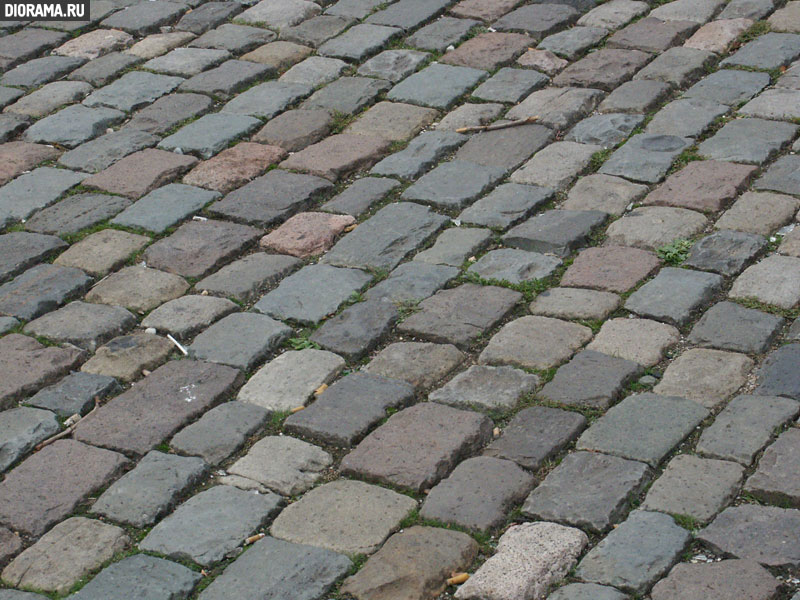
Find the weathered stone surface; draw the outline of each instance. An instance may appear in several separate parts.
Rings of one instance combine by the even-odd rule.
[[[411,50],[387,50],[368,60],[357,71],[359,75],[387,80],[396,83],[412,73],[429,58],[428,53]]]
[[[578,26],[561,32],[555,33],[547,37],[540,42],[538,48],[563,56],[571,60],[577,58],[590,48],[602,40],[609,33],[605,28]]]
[[[655,365],[661,360],[665,349],[679,341],[679,333],[677,329],[669,325],[645,319],[636,319],[616,318],[605,322],[596,337],[586,348],[636,362],[646,367]]]
[[[519,292],[494,286],[481,286],[473,284],[465,284],[454,289],[440,291],[430,298],[422,301],[419,306],[419,311],[409,317],[400,324],[398,331],[420,338],[442,343],[451,343],[463,349],[468,347],[474,339],[493,327],[507,315],[522,296]]]
[[[59,432],[60,427],[55,415],[50,411],[27,407],[18,407],[0,413],[0,430],[2,437],[2,443],[0,443],[0,471],[4,471],[22,457],[37,444],[47,438]]]
[[[261,485],[284,496],[298,496],[312,487],[314,483],[322,477],[322,471],[331,465],[333,459],[328,453],[315,446],[288,436],[267,436],[255,443],[244,456],[231,465],[227,470],[231,475],[243,478]]]
[[[86,290],[91,279],[78,269],[58,266],[43,263],[24,272],[11,281],[0,286],[0,314],[15,317],[22,320],[31,320],[57,307]]]
[[[122,528],[81,517],[72,517],[54,527],[34,545],[21,554],[3,570],[2,579],[8,584],[28,589],[64,594],[83,577],[112,558],[115,553],[124,550],[130,541]]]
[[[369,17],[367,22],[399,27],[405,30],[410,30],[431,19],[446,7],[448,3],[442,0],[427,1],[411,0],[405,0],[380,10]]]
[[[136,467],[109,487],[92,506],[92,512],[106,517],[114,521],[142,527],[152,524],[171,509],[178,496],[192,486],[205,474],[206,466],[201,459],[193,457],[184,457],[152,451],[143,457]]]
[[[164,54],[175,48],[193,40],[195,35],[188,32],[168,31],[164,33],[152,33],[130,47],[124,54],[135,56],[144,59],[150,59]]]
[[[636,134],[626,144],[616,151],[601,167],[599,172],[610,175],[615,175],[646,183],[655,183],[664,178],[672,163],[679,154],[692,143],[689,139],[676,136],[651,134]]]
[[[95,86],[102,86],[108,83],[115,78],[123,71],[143,61],[143,58],[124,52],[112,52],[96,59],[89,61],[81,67],[73,71],[68,75],[69,79],[83,81],[87,82]]]
[[[586,425],[586,419],[580,413],[539,406],[534,406],[520,410],[504,429],[501,437],[495,440],[486,447],[482,454],[511,460],[523,467],[535,471],[549,458],[559,452],[568,444],[577,437]]]
[[[108,484],[128,462],[121,454],[92,447],[73,440],[58,440],[27,459],[7,475],[0,486],[0,517],[5,524],[14,529],[30,535],[40,535],[53,525],[71,513],[92,492]]]
[[[763,236],[733,231],[723,230],[704,237],[693,245],[685,264],[696,268],[713,271],[726,276],[738,275],[745,267],[761,250],[766,244],[766,240]]]
[[[261,235],[261,230],[249,226],[214,220],[193,221],[182,225],[171,235],[150,246],[143,255],[144,260],[152,267],[187,277],[202,277],[219,265],[225,262],[251,244]],[[208,199],[210,194],[203,194],[201,198]]]
[[[84,185],[132,198],[139,198],[174,179],[197,163],[197,159],[190,156],[183,156],[157,149],[145,149],[127,156],[111,166],[84,180]]]
[[[513,103],[519,102],[534,90],[541,87],[547,83],[547,77],[532,70],[522,69],[515,69],[506,67],[501,69],[492,77],[477,88],[473,93],[473,97],[486,101]]]
[[[464,533],[431,527],[414,526],[392,536],[376,554],[372,556],[358,573],[345,580],[341,591],[361,600],[389,600],[400,595],[416,598],[430,597],[443,592],[446,586],[445,581],[453,572],[460,572],[468,568],[477,553],[477,544]]]
[[[148,328],[152,327],[162,332],[167,332],[179,338],[187,338],[222,317],[236,310],[236,304],[226,299],[197,295],[188,295],[168,302],[151,312],[142,322],[142,327]]]
[[[202,576],[188,568],[170,561],[142,554],[138,554],[123,559],[108,566],[79,591],[82,600],[124,600],[132,589],[142,594],[148,594],[154,598],[181,598],[189,595]]]
[[[245,443],[246,439],[263,426],[270,414],[267,410],[253,404],[235,401],[230,401],[217,406],[206,413],[197,421],[178,432],[169,443],[171,447],[184,454],[199,456],[209,465],[217,465],[235,452]]]
[[[460,600],[476,600],[480,598],[491,598],[495,600],[514,600],[540,596],[546,592],[550,585],[561,579],[572,567],[588,541],[586,534],[577,529],[546,522],[535,522],[512,526],[500,538],[496,554],[489,558],[468,581],[459,588],[454,596]]]
[[[568,256],[576,249],[586,244],[591,231],[603,223],[608,215],[599,211],[584,211],[550,210],[535,216],[516,226],[503,236],[504,243],[510,246],[529,251],[552,254],[562,257]]]
[[[459,458],[474,451],[489,439],[491,432],[491,421],[483,415],[455,409],[437,403],[423,403],[396,413],[387,422],[365,438],[360,444],[343,459],[341,469],[343,473],[421,491],[435,484],[447,475]]]
[[[718,416],[713,424],[703,431],[697,445],[698,452],[706,456],[739,462],[748,467],[755,456],[769,441],[774,430],[793,418],[800,410],[800,404],[793,400],[772,396],[750,396],[744,395],[735,397]]]
[[[338,36],[327,41],[318,48],[318,53],[323,56],[337,58],[356,62],[360,62],[379,51],[393,38],[401,34],[403,30],[393,27],[389,27],[367,23],[362,23],[354,26]]]
[[[629,79],[651,60],[650,54],[638,50],[602,49],[588,55],[569,66],[553,79],[553,84],[559,86],[573,86],[594,88],[611,91]]]
[[[129,112],[150,104],[160,97],[172,91],[181,83],[182,79],[178,77],[173,77],[140,71],[133,71],[124,75],[113,83],[97,90],[88,96],[84,101],[85,106],[94,107],[103,106],[109,108]]]
[[[769,84],[769,80],[765,77],[766,73],[722,69],[705,77],[695,84],[684,93],[684,98],[699,98],[731,106],[750,99]]]
[[[443,63],[491,71],[512,62],[532,44],[533,40],[525,35],[510,33],[489,32],[480,34],[459,45],[457,49],[448,51],[441,59]]]
[[[4,113],[18,114],[35,118],[43,117],[66,104],[70,104],[83,99],[93,88],[85,82],[67,81],[57,81],[43,86],[4,109]]]
[[[626,139],[631,132],[645,120],[641,115],[630,115],[622,113],[610,113],[606,114],[595,115],[581,121],[564,137],[568,141],[599,145],[605,149],[614,147]],[[610,176],[597,175],[600,177],[608,177],[613,180]]]
[[[798,170],[800,166],[795,156],[790,155],[779,158],[756,183],[756,188],[770,190],[793,194],[797,193],[798,187]]]
[[[721,62],[721,66],[737,66],[750,67],[758,69],[772,69],[787,65],[800,55],[800,36],[786,33],[768,33],[760,36],[746,44],[735,53]]]
[[[126,125],[125,128],[139,130],[154,134],[162,134],[172,129],[181,122],[201,114],[210,108],[213,102],[209,97],[199,94],[183,93],[164,96],[135,114]]]
[[[76,372],[66,376],[56,384],[42,389],[24,403],[52,411],[61,417],[67,418],[75,414],[84,415],[95,406],[95,398],[101,400],[119,391],[120,387],[115,380],[111,377],[80,372]]]
[[[305,109],[321,109],[348,114],[352,114],[358,112],[363,108],[374,102],[377,97],[391,87],[390,83],[383,80],[365,77],[341,77],[315,92],[312,96],[300,106]]]
[[[744,488],[747,492],[765,502],[776,503],[786,506],[797,507],[800,502],[800,489],[797,477],[793,470],[800,445],[800,430],[792,428],[781,434],[775,442],[767,448],[759,461],[757,470],[748,478]]]
[[[0,184],[4,185],[16,177],[32,169],[41,163],[58,157],[60,153],[57,149],[50,146],[25,142],[8,142],[0,146],[0,156],[3,162],[0,168]]]
[[[508,364],[525,368],[546,369],[556,366],[569,359],[577,350],[591,339],[592,333],[588,327],[551,318],[536,316],[526,316],[508,323],[496,334],[491,339],[479,358],[480,364],[495,365]]]
[[[568,194],[567,199],[561,206],[568,210],[598,210],[614,215],[622,215],[630,205],[643,197],[647,192],[646,186],[629,182],[622,178],[599,174],[592,174],[581,178],[573,185]]]
[[[634,76],[635,79],[647,79],[661,81],[678,88],[684,88],[701,78],[706,72],[707,68],[717,60],[713,52],[686,47],[674,47],[660,54],[651,62]]]
[[[643,372],[641,366],[634,362],[590,350],[586,350],[579,353],[557,371],[553,379],[543,387],[538,396],[547,400],[561,404],[605,409],[616,400],[626,385]]]
[[[796,344],[790,344],[781,347],[769,354],[762,366],[760,374],[760,384],[756,391],[763,394],[770,394],[786,396],[796,399],[800,398],[800,383],[795,372],[790,366],[797,358],[800,345]]]
[[[208,188],[225,193],[248,182],[261,174],[270,166],[277,163],[286,156],[286,152],[281,148],[248,142],[243,142],[221,152],[211,159],[201,163],[185,176],[183,181],[188,184]]]
[[[628,397],[613,407],[587,430],[577,442],[577,449],[582,450],[599,451],[629,459],[642,461],[654,467],[671,451],[709,414],[707,410],[693,401],[678,397],[661,396],[650,393],[643,393]]]
[[[303,258],[323,253],[332,246],[337,236],[346,228],[355,223],[355,218],[348,216],[309,212],[296,214],[285,223],[262,238],[260,244],[264,248],[277,252]]]
[[[458,147],[466,141],[466,137],[456,133],[447,131],[426,131],[414,138],[406,148],[385,158],[372,168],[371,173],[378,175],[396,176],[407,179],[414,179],[435,164],[442,156]],[[391,131],[389,135],[395,135]]]
[[[302,263],[293,257],[260,253],[254,253],[246,256],[224,267],[215,273],[195,284],[197,290],[206,291],[244,301],[250,300],[257,296],[265,288],[274,284]]]
[[[4,227],[12,222],[25,219],[35,211],[53,203],[68,190],[79,183],[85,178],[84,174],[75,173],[69,170],[46,167],[40,167],[13,180],[0,188],[0,224]]]
[[[24,63],[6,72],[2,77],[1,81],[3,85],[33,89],[63,76],[85,63],[85,59],[57,56],[44,56]]]
[[[536,519],[555,521],[601,533],[622,519],[627,509],[628,498],[640,491],[649,477],[649,470],[645,464],[599,453],[575,452],[567,455],[564,459],[527,498],[522,508],[524,514]]]
[[[446,209],[461,208],[469,204],[484,192],[491,188],[505,175],[506,169],[494,166],[480,165],[462,160],[455,160],[448,162],[444,162],[428,173],[423,176],[403,192],[402,198],[422,202]]]
[[[441,17],[418,30],[406,39],[406,43],[416,48],[441,52],[445,51],[449,45],[456,44],[466,36],[471,28],[480,23],[472,18],[458,19],[446,16]]]
[[[736,19],[725,19],[713,21],[704,25],[691,37],[684,43],[685,47],[714,52],[718,54],[724,54],[740,35],[753,25],[752,19],[738,18]]]
[[[688,339],[689,342],[697,345],[752,354],[758,354],[766,351],[785,322],[781,317],[741,306],[731,302],[720,302],[709,309],[694,326]]]
[[[267,316],[246,312],[236,312],[225,317],[195,337],[194,341],[188,349],[190,354],[201,359],[233,366],[245,370],[249,370],[277,348],[291,333],[290,328]]]
[[[229,367],[190,360],[181,360],[166,363],[136,385],[102,406],[89,420],[80,422],[75,431],[74,438],[105,447],[111,447],[138,454],[144,454],[176,431],[187,422],[197,417],[230,393],[240,380],[239,372]]]
[[[7,36],[0,45],[0,56],[6,59],[8,66],[30,59],[42,52],[60,44],[69,37],[64,33],[50,30],[33,28],[26,29]]]
[[[116,337],[97,349],[95,354],[80,368],[84,372],[115,377],[125,382],[129,382],[139,378],[143,372],[154,369],[166,360],[174,349],[172,343],[164,338],[146,333],[138,332],[133,334]]]
[[[543,204],[552,197],[554,191],[539,186],[508,183],[500,186],[462,211],[458,218],[463,222],[498,229],[505,229],[528,217],[535,209]]]
[[[281,29],[281,38],[312,46],[317,47],[327,40],[339,34],[355,21],[351,18],[332,15],[319,15],[306,20],[294,26]]]
[[[688,323],[696,311],[708,303],[719,290],[724,279],[718,275],[670,267],[663,267],[656,277],[637,290],[625,303],[625,308],[641,316],[648,317],[681,325]]]
[[[730,298],[752,298],[767,304],[771,304],[788,309],[794,307],[800,299],[800,258],[772,255],[758,263],[747,268],[735,281],[729,293]]]
[[[225,23],[190,42],[189,47],[212,48],[224,49],[234,53],[243,53],[252,50],[256,47],[274,40],[276,36],[273,32],[263,28]]]
[[[388,178],[364,177],[356,180],[343,191],[332,199],[321,206],[319,210],[336,213],[345,214],[357,217],[365,212],[376,202],[380,200],[389,192],[398,186],[399,182]]]
[[[331,82],[338,78],[347,67],[347,63],[341,60],[333,58],[318,56],[314,55],[307,58],[294,66],[284,73],[279,79],[280,82],[299,84],[315,87]]]
[[[62,308],[39,317],[26,325],[25,332],[40,336],[59,343],[68,342],[93,352],[97,347],[115,336],[123,333],[136,325],[136,319],[130,312],[121,307],[93,304],[76,301],[68,304]]]
[[[436,63],[431,65],[407,78],[393,87],[387,96],[389,100],[397,101],[443,109],[449,108],[460,97],[476,85],[488,75],[485,71],[469,67],[448,65]]]
[[[670,93],[670,86],[662,82],[646,80],[635,80],[624,83],[608,95],[598,107],[600,112],[621,113],[638,113],[649,112],[660,106]]]
[[[765,566],[785,566],[796,565],[800,559],[796,533],[800,516],[800,511],[752,504],[745,504],[727,508],[708,526],[698,534],[698,539],[718,551],[740,558],[756,561]]]
[[[57,237],[35,233],[19,232],[11,232],[0,236],[0,282],[5,280],[46,259],[53,254],[67,247],[65,243]]]
[[[576,573],[577,577],[583,580],[617,587],[632,593],[646,592],[654,582],[664,575],[677,560],[690,538],[690,533],[675,524],[670,516],[656,513],[637,510],[588,553],[579,564]]]
[[[499,0],[491,2],[484,0],[461,0],[449,11],[453,14],[459,17],[465,17],[487,21],[492,21],[502,16],[514,8],[515,4],[512,0]]]
[[[628,596],[612,587],[589,583],[571,583],[558,588],[549,596],[549,600],[627,600]],[[613,0],[605,4],[601,4],[600,7],[614,3],[621,0]],[[630,2],[633,4],[644,4],[640,2]]]
[[[417,506],[413,499],[384,488],[350,480],[337,480],[314,489],[282,511],[271,527],[270,532],[274,537],[295,543],[306,544],[353,555],[373,552],[394,531],[405,516]]]
[[[130,255],[140,250],[150,242],[149,237],[111,229],[106,229],[90,235],[74,245],[57,257],[54,263],[61,266],[79,268],[93,276],[103,276],[110,271],[123,265]]]
[[[329,133],[333,120],[330,112],[324,109],[299,109],[284,112],[273,118],[253,137],[254,141],[272,144],[281,148],[288,152],[295,152],[319,141]]]
[[[282,168],[305,172],[334,181],[358,171],[368,169],[388,151],[390,142],[379,137],[344,133],[331,136],[292,155],[281,163]]]
[[[400,314],[396,305],[386,299],[379,298],[356,303],[329,320],[313,333],[310,339],[318,344],[323,348],[337,353],[350,361],[354,361],[359,359],[374,348],[382,338],[388,334],[390,329],[398,319]]]
[[[740,465],[725,461],[700,458],[692,455],[682,454],[671,460],[664,472],[651,487],[642,505],[643,509],[665,512],[675,515],[688,515],[700,522],[707,522],[734,498],[742,481],[744,470]]]
[[[178,88],[180,91],[195,92],[206,94],[223,99],[229,98],[238,92],[242,91],[249,85],[269,75],[271,70],[269,67],[248,61],[238,60],[228,60],[218,66],[205,71],[183,81]]]
[[[141,35],[158,31],[161,26],[177,21],[179,16],[186,10],[187,6],[181,3],[159,1],[154,4],[146,5],[141,3],[133,4],[125,9],[112,14],[101,22],[101,26],[109,28],[121,29],[135,35]]]
[[[559,30],[564,29],[575,22],[581,13],[566,4],[549,5],[545,4],[532,4],[517,9],[505,15],[493,23],[493,27],[500,31],[518,31],[526,33],[538,41],[544,37]]]
[[[518,183],[532,184],[547,187],[559,191],[565,188],[590,165],[593,155],[603,148],[599,145],[578,143],[570,141],[563,141],[553,143],[536,153],[533,157],[511,176],[511,181]]]
[[[545,291],[538,295],[529,307],[531,314],[566,319],[596,319],[603,320],[619,306],[622,300],[614,293],[574,288],[556,287]]]
[[[465,103],[452,110],[440,121],[434,124],[432,128],[439,130],[456,131],[460,128],[474,126],[485,125],[496,119],[503,111],[503,105],[498,103],[482,103],[478,104],[470,103]]]
[[[239,3],[233,2],[210,2],[200,6],[185,14],[177,24],[176,29],[183,31],[188,31],[199,35],[219,25],[231,17],[241,12],[242,7]]]
[[[387,299],[392,302],[412,301],[417,302],[429,296],[455,278],[459,272],[456,268],[443,265],[432,265],[417,261],[412,261],[398,266],[385,281],[379,283],[364,294],[367,299]]]
[[[347,447],[359,441],[370,428],[386,416],[386,410],[407,405],[413,398],[413,387],[403,382],[364,373],[353,373],[343,378],[324,391],[315,402],[304,410],[289,416],[285,423],[286,430],[325,443]]]
[[[321,598],[353,565],[346,556],[331,551],[304,545],[293,544],[270,537],[266,537],[255,543],[249,551],[243,554],[222,573],[200,596],[204,600],[227,600],[233,596],[240,598],[268,594],[278,597],[285,597],[300,591],[307,598]]]
[[[609,2],[600,4],[581,17],[578,21],[579,25],[595,27],[600,27],[611,30],[616,29],[626,24],[631,20],[636,17],[646,13],[648,9],[644,2],[639,2],[632,0],[613,0]]]
[[[719,229],[729,229],[764,235],[769,235],[780,227],[789,223],[793,218],[800,204],[796,199],[786,195],[766,192],[746,192],[721,216],[715,226]]]
[[[286,172],[280,169],[275,169],[230,193],[222,200],[215,202],[210,208],[211,212],[235,220],[255,223],[261,225],[269,225],[288,216],[310,204],[314,199],[333,186],[323,178]]]
[[[667,178],[668,179],[645,198],[644,203],[649,204],[688,208],[705,212],[721,210],[745,188],[755,171],[754,167],[710,160],[711,161],[693,161],[684,168]]]
[[[755,600],[765,600],[774,595],[778,582],[768,571],[753,561],[732,559],[708,564],[692,564],[682,563],[675,566],[667,577],[654,586],[651,595],[654,600],[676,600],[680,598],[687,600],[722,600],[729,597],[737,597]]]
[[[172,558],[190,560],[207,567],[222,559],[237,548],[247,536],[260,527],[277,512],[282,502],[276,494],[255,494],[224,485],[213,487],[194,496],[182,504],[169,516],[156,525],[139,544],[140,549],[159,553]]]
[[[346,129],[346,133],[353,133],[368,136],[375,136],[392,141],[403,141],[414,136],[420,131],[434,121],[438,114],[436,110],[397,102],[379,102],[368,110]],[[438,138],[454,140],[451,133],[450,137],[446,134],[437,134]],[[463,137],[458,141],[464,141]],[[454,141],[450,141],[455,146]]]
[[[697,24],[689,21],[674,20],[664,21],[654,17],[648,17],[633,23],[618,31],[608,39],[608,48],[621,48],[636,49],[648,52],[659,53],[666,51],[669,47],[679,44],[688,38],[697,29]]]
[[[556,130],[565,130],[582,118],[586,116],[595,108],[602,98],[602,91],[593,89],[585,89],[574,87],[552,87],[534,92],[519,104],[507,112],[506,119],[520,119],[538,116],[537,122]]]
[[[764,163],[775,155],[792,140],[798,128],[792,124],[752,118],[730,120],[715,135],[699,144],[698,153],[707,158],[734,162],[758,164]]]
[[[282,281],[276,289],[266,294],[255,306],[256,310],[280,319],[291,319],[305,323],[317,323],[336,311],[338,307],[361,289],[372,279],[371,275],[360,270],[339,268],[324,264],[307,266]],[[336,250],[338,244],[325,258],[330,258]],[[318,294],[321,289],[325,290],[325,295]]]
[[[54,205],[40,211],[27,221],[25,227],[30,231],[36,231],[42,233],[51,233],[59,235],[75,233],[81,230],[95,225],[111,218],[131,204],[131,200],[118,196],[112,196],[101,194],[77,194],[68,197]]]
[[[130,266],[112,274],[108,278],[94,286],[90,292],[86,294],[85,301],[90,302],[123,306],[133,311],[144,313],[169,300],[174,299],[184,294],[189,286],[183,279],[175,275],[141,266]]]
[[[443,480],[431,490],[422,506],[420,513],[422,517],[483,531],[494,528],[502,524],[510,507],[521,501],[534,485],[534,478],[512,462],[490,457],[483,456],[468,459],[459,464],[449,477]]]
[[[492,367],[474,365],[455,377],[444,386],[430,393],[429,400],[459,407],[485,409],[512,409],[523,395],[533,392],[539,381],[538,377],[508,366]]]
[[[337,243],[322,261],[337,266],[392,269],[408,254],[444,225],[446,218],[414,203],[394,203],[383,208],[371,218]],[[402,223],[404,228],[398,229],[398,223]]]
[[[285,41],[275,41],[264,45],[241,56],[242,60],[250,61],[265,65],[276,71],[284,70],[302,61],[312,53],[312,49],[306,46],[296,43]]]
[[[344,359],[330,352],[312,349],[306,349],[299,351],[289,351],[279,356],[260,369],[239,392],[238,399],[258,405],[273,411],[286,411],[304,405],[319,387],[332,381],[344,366]]]
[[[708,221],[703,215],[687,209],[668,207],[641,207],[633,210],[620,219],[611,224],[607,230],[607,242],[611,244],[631,246],[648,249],[656,249],[672,243],[675,239],[689,239],[704,229]]]
[[[167,150],[190,154],[195,154],[204,159],[208,159],[230,146],[231,143],[252,131],[262,123],[258,119],[243,115],[232,115],[220,113],[205,115],[183,127],[175,133],[165,138],[159,143],[157,147]]]

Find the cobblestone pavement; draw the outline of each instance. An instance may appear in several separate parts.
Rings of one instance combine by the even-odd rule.
[[[800,1],[746,0],[551,0],[395,0],[95,1],[91,23],[2,23],[0,53],[0,420],[0,600],[74,597],[78,600],[434,600],[800,600],[800,305],[800,131]]]

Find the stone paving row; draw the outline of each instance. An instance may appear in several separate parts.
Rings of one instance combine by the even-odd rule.
[[[233,0],[91,0],[91,22],[0,22],[0,600],[56,599],[251,600],[799,600],[800,581],[800,157],[800,2],[796,0]]]

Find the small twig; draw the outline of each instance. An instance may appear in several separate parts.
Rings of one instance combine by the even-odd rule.
[[[188,352],[185,347],[178,342],[171,334],[167,334],[167,338],[182,352],[184,356],[188,356]]]
[[[72,434],[78,424],[94,413],[99,407],[99,397],[95,397],[95,405],[93,409],[83,417],[79,419],[59,433],[43,441],[36,446],[35,445],[34,451],[36,452],[60,439]]]
[[[533,116],[525,119],[493,124],[464,127],[456,129],[456,133],[465,133],[479,131],[491,131],[514,127],[532,123],[538,120],[539,116]]]

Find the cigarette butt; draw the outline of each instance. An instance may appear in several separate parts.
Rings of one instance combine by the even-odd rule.
[[[456,573],[451,578],[447,579],[447,585],[455,585],[460,584],[466,582],[469,578],[471,576],[467,573]]]
[[[265,537],[265,533],[260,533],[253,535],[245,539],[244,543],[245,545],[249,545]]]
[[[314,394],[315,396],[319,396],[321,394],[328,388],[328,384],[322,384],[320,387],[315,390]]]
[[[343,231],[345,232],[349,232],[355,229],[358,225],[357,222],[346,227]]]
[[[298,412],[304,410],[305,406],[299,406],[292,409],[291,409],[290,413],[293,414]]]

